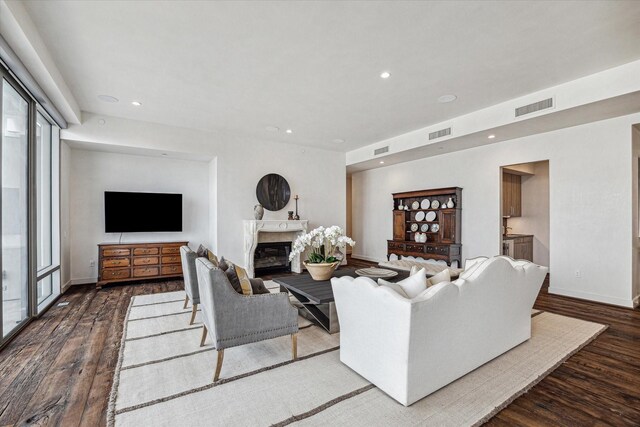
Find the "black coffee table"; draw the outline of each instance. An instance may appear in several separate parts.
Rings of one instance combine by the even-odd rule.
[[[274,282],[280,285],[280,290],[284,292],[288,291],[301,303],[304,310],[301,314],[309,319],[309,315],[314,319],[326,330],[331,334],[339,332],[339,324],[336,311],[333,293],[330,280],[322,281],[314,281],[308,273],[303,274],[283,277],[273,279]],[[338,277],[347,276],[356,277],[355,268],[346,267],[336,270],[332,277]],[[408,272],[404,271],[398,271],[398,275],[388,280],[397,281],[408,277]]]

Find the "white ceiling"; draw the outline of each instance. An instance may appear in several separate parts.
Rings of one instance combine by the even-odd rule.
[[[178,126],[347,151],[640,58],[640,2],[328,2],[269,2],[25,1],[29,13],[82,110],[101,114]],[[438,96],[455,93],[459,100],[449,104],[438,104]],[[102,93],[121,99],[118,104],[108,104],[96,99]],[[393,74],[387,81],[378,76],[386,69]],[[280,126],[281,132],[267,132],[265,126]],[[133,99],[143,102],[142,108],[130,105]],[[347,141],[341,145],[331,142],[338,137]],[[287,128],[294,129],[290,136],[281,131]]]

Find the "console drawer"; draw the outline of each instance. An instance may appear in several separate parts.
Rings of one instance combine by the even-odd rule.
[[[129,258],[110,258],[108,259],[104,259],[103,262],[103,268],[123,267],[127,267],[130,266],[130,262]]]
[[[147,248],[135,248],[133,252],[133,254],[137,256],[140,255],[157,255],[160,253],[160,249],[157,247],[151,247]]]
[[[388,249],[391,250],[404,250],[405,248],[405,244],[403,243],[392,242],[388,242]]]
[[[165,255],[179,255],[180,251],[180,247],[176,246],[174,247],[163,247],[162,250],[162,254]]]
[[[449,246],[432,246],[430,245],[426,247],[426,252],[431,254],[448,255],[449,253]]]
[[[180,256],[163,256],[162,259],[162,264],[177,264],[181,263],[181,259]]]
[[[155,265],[159,264],[159,257],[155,256],[157,257],[138,257],[133,259],[133,265],[135,266],[148,265]]]
[[[133,269],[133,276],[136,277],[140,277],[155,276],[159,275],[159,268],[157,267],[139,267]]]
[[[181,265],[171,265],[167,266],[163,266],[161,269],[162,273],[162,275],[167,275],[180,274],[182,273],[182,269]]]
[[[130,254],[130,249],[122,248],[104,248],[102,252],[102,256],[104,257],[121,256],[119,257],[125,256],[129,256]]]
[[[124,279],[130,277],[130,269],[106,269],[101,271],[101,280],[105,280]]]
[[[415,252],[424,253],[424,246],[421,244],[407,244],[405,245],[407,253],[408,252]]]

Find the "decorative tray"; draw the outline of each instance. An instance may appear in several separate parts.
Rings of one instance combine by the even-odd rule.
[[[377,268],[362,268],[364,269],[359,269],[355,271],[356,275],[372,278],[381,278],[385,279],[394,277],[398,275],[398,272],[387,269]]]

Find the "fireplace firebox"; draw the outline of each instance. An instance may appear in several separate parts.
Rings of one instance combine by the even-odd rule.
[[[289,261],[289,257],[291,250],[291,242],[265,242],[263,243],[258,243],[254,255],[254,266],[255,276],[257,277],[261,274],[265,274],[277,272],[291,272],[291,262]]]

